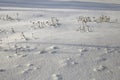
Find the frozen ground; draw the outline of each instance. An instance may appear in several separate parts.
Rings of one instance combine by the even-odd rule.
[[[93,7],[89,9],[85,6],[82,6],[87,9],[77,9],[75,5],[75,9],[68,7],[64,8],[60,6],[53,8],[54,6],[53,4],[51,8],[25,8],[18,6],[14,7],[14,6],[9,7],[9,6],[5,7],[2,3],[0,10],[0,80],[120,80],[120,37],[120,17],[119,4],[117,9],[113,8],[111,9],[106,7],[100,8],[96,7],[94,10]],[[80,16],[89,17],[93,20],[86,24],[84,29],[82,28],[83,24],[78,21]],[[99,17],[103,15],[110,17],[110,20],[106,22],[104,21],[99,21]],[[114,7],[115,5],[108,5]],[[68,5],[72,4],[70,2]]]

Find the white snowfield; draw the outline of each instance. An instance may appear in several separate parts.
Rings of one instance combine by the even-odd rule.
[[[96,2],[107,3],[111,3],[120,4],[120,0],[34,0],[34,2],[41,2],[54,1],[78,1],[91,2]],[[0,0],[1,1],[5,1],[10,2],[8,1],[12,2],[10,1],[15,2],[33,2],[33,0]]]
[[[90,2],[94,2],[107,3],[114,3],[119,4],[120,2],[119,0],[56,0],[59,1],[79,1]],[[55,0],[53,0],[53,1],[54,1]]]
[[[25,8],[23,7],[36,8],[40,8],[55,9],[77,9],[92,10],[109,10],[120,11],[120,2],[119,0],[115,0],[111,1],[113,0],[107,1],[109,0],[102,0],[104,1],[100,0],[66,0],[68,1],[64,0],[33,0],[35,1],[31,0],[0,0],[0,6],[9,7],[20,7]]]
[[[5,0],[5,3],[1,0],[2,2],[0,6],[0,80],[120,80],[120,18],[119,1],[117,0],[110,3],[106,0],[105,4],[99,3],[104,5],[109,4],[110,7],[103,6],[99,7],[100,5],[97,7],[91,6],[93,7],[85,6],[89,3],[83,3],[86,5],[76,6],[77,5],[74,1],[72,6],[70,6],[72,3],[67,0],[69,3],[63,7],[61,3],[59,5],[46,5],[46,0],[44,2],[47,7],[40,7],[42,6],[36,7],[34,4],[32,9],[32,6],[30,2],[30,6],[23,6],[26,4],[20,3],[16,0],[19,5],[13,4],[14,0]],[[96,2],[98,3],[102,1],[94,0],[96,1],[84,0],[91,3]],[[57,3],[57,1],[51,1],[55,4]],[[62,0],[58,2],[64,2],[66,0]],[[6,3],[7,1],[12,3]],[[85,7],[83,8],[77,8],[79,7]],[[115,4],[117,2],[117,7]],[[24,2],[23,0],[20,2]],[[114,5],[110,4],[114,3]],[[56,8],[53,7],[57,6]],[[32,0],[29,1],[32,2]]]

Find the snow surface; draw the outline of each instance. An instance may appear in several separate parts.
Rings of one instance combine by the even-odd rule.
[[[95,2],[108,3],[114,3],[119,4],[120,2],[119,0],[34,0],[34,2],[40,2],[53,1],[78,1],[91,2]],[[33,0],[0,0],[0,1],[5,2],[3,1],[10,2],[33,2]]]
[[[119,0],[113,1],[103,0],[105,1],[97,0],[72,0],[74,1],[70,0],[66,0],[68,1],[62,0],[33,0],[35,1],[31,0],[0,0],[0,6],[11,7],[21,7],[25,8],[23,7],[36,8],[45,8],[49,9],[47,8],[52,9],[50,8],[55,9],[77,9],[92,10],[111,10],[120,11],[120,3],[119,5],[120,1]]]
[[[0,80],[120,80],[120,36],[120,15],[119,5],[117,8],[119,9],[113,8],[112,9],[105,7],[99,8],[99,6],[94,9],[93,8],[89,8],[84,5],[81,5],[87,9],[82,8],[77,9],[75,4],[71,7],[67,7],[65,8],[61,7],[62,5],[55,8],[54,9],[55,5],[50,5],[53,7],[47,8],[41,7],[39,8],[31,5],[31,7],[25,6],[26,7],[15,6],[11,6],[1,3],[0,4],[0,17]],[[92,21],[87,23],[91,30],[89,31],[85,31],[79,30],[80,25],[77,21],[79,16],[87,16],[91,18],[95,17],[97,18],[102,15],[110,16],[110,22],[96,22]],[[51,18],[54,18],[58,20],[58,24],[51,26],[46,24],[47,20],[51,22]],[[45,22],[45,24],[41,26],[40,22]],[[111,4],[110,3],[111,7],[116,6]],[[19,5],[24,6],[24,3]],[[90,0],[85,0],[90,2]],[[56,5],[56,1],[52,1],[55,2]],[[71,5],[71,1],[70,4],[67,5]],[[12,3],[6,3],[11,4]]]

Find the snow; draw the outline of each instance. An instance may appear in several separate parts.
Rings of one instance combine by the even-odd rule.
[[[119,73],[120,75],[120,36],[119,38],[120,32],[120,11],[118,6],[120,2],[116,0],[109,2],[106,0],[105,1],[95,0],[94,1],[88,0],[83,1],[81,0],[74,0],[72,5],[72,0],[60,0],[56,1],[52,0],[52,1],[48,0],[49,4],[50,5],[46,5],[47,0],[39,2],[39,4],[45,3],[44,7],[39,6],[39,8],[34,5],[35,4],[31,5],[32,0],[29,1],[7,0],[4,1],[0,0],[0,39],[0,80],[120,80]],[[96,5],[89,8],[88,3],[89,1],[91,5],[96,3],[97,4],[101,4],[106,3],[103,5],[109,4],[112,8],[104,6]],[[109,18],[110,16],[110,20],[106,21],[104,20],[100,20],[102,16]],[[92,20],[86,23],[85,24],[84,20],[87,16]],[[76,6],[80,4],[75,2],[82,1],[86,5]],[[70,2],[62,5],[61,2]],[[18,3],[13,5],[13,1],[14,2]],[[31,6],[23,6],[27,4]],[[52,3],[57,5],[51,5]],[[83,8],[77,8],[79,7],[85,7]],[[82,21],[80,20],[82,15]],[[71,5],[73,6],[68,6]]]
[[[91,2],[95,2],[108,3],[116,3],[116,4],[120,3],[120,1],[118,0],[109,0],[111,1],[107,0],[34,0],[34,2],[42,2],[55,1],[78,1]],[[33,2],[33,0],[0,0],[2,2]]]
[[[86,1],[82,0],[76,0],[72,1],[70,0],[66,1],[58,0],[33,0],[35,1],[31,0],[28,1],[24,0],[26,1],[20,0],[21,1],[15,0],[9,0],[11,1],[3,0],[5,1],[0,1],[0,6],[5,7],[18,7],[22,8],[20,7],[25,8],[27,7],[32,8],[43,8],[52,9],[50,8],[55,9],[77,9],[92,10],[112,10],[119,11],[120,9],[120,4],[119,6],[120,1],[118,0],[114,1],[116,0],[112,1],[104,0],[105,1],[97,0],[92,1],[94,0],[84,0]]]

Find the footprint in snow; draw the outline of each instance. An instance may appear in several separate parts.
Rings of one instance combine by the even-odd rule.
[[[39,53],[42,54],[48,53],[53,54],[57,53],[56,49],[60,49],[56,46],[51,46],[45,49],[40,51]]]
[[[28,55],[26,54],[19,54],[15,53],[14,56],[15,57],[26,57]]]
[[[31,67],[35,65],[33,64],[27,63],[29,64],[26,64],[27,67]]]
[[[35,65],[33,64],[27,63],[29,64],[25,64],[24,67],[27,67],[22,71],[21,72],[22,74],[26,74],[32,71],[34,71],[40,69],[40,67],[33,66]]]
[[[19,55],[19,57],[26,57],[28,55],[26,54],[23,54]]]
[[[103,71],[108,67],[104,66],[101,65],[96,67],[92,70],[95,72]]]
[[[53,46],[48,47],[46,50],[55,50],[60,48],[58,47],[53,45]]]
[[[0,69],[0,72],[5,72],[7,70],[3,69]]]
[[[119,53],[120,53],[120,50],[116,51]]]
[[[16,56],[16,57],[20,55],[20,54],[15,53],[14,56]]]
[[[24,67],[22,65],[18,64],[14,66],[15,68]]]
[[[77,50],[80,52],[80,56],[85,55],[83,54],[89,50],[86,48],[81,48]]]
[[[99,47],[95,48],[98,50],[101,50],[101,48]]]
[[[98,63],[102,62],[107,60],[107,58],[103,57],[97,57],[95,61]]]
[[[41,68],[38,67],[33,67],[33,70],[37,70]]]
[[[41,50],[41,51],[37,53],[42,54],[49,53],[45,50]]]
[[[58,52],[53,50],[53,51],[42,50],[36,53],[39,54],[45,54],[47,53],[54,54]]]
[[[66,66],[70,66],[78,64],[78,63],[73,60],[71,59],[73,58],[68,58],[66,59],[65,59],[61,61],[60,60],[60,64],[62,67]]]
[[[7,59],[10,59],[14,57],[12,56],[7,56],[6,55]]]
[[[114,49],[106,48],[104,49],[106,54],[114,53],[116,51]]]
[[[81,48],[77,50],[80,52],[87,52],[89,50],[86,48]]]
[[[27,69],[23,69],[25,70],[21,71],[22,74],[26,74],[32,71],[33,70],[29,68]]]
[[[59,74],[53,74],[52,77],[53,80],[62,80],[63,79],[61,75]]]
[[[55,51],[50,51],[52,50],[59,49],[57,47],[53,46],[50,47],[46,49],[44,49],[38,52],[39,54],[52,53],[53,54],[57,52]]]
[[[51,51],[48,53],[55,54],[58,52],[56,51]]]

